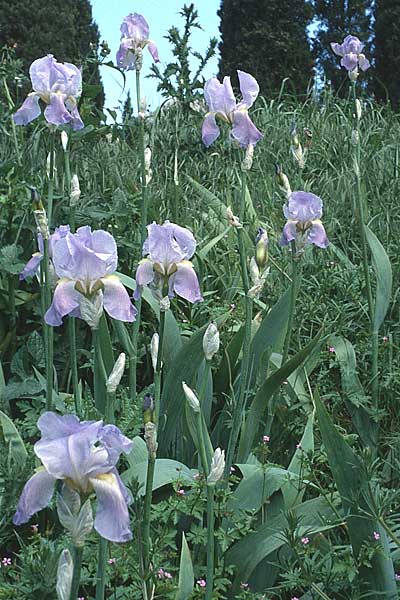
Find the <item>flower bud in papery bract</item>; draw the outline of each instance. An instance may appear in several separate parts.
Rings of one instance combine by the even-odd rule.
[[[235,97],[229,77],[224,77],[222,84],[215,76],[207,81],[204,88],[204,97],[209,110],[204,119],[202,127],[202,140],[207,148],[219,137],[220,133],[216,120],[218,118],[231,125],[231,134],[241,147],[246,148],[250,145],[254,147],[263,135],[252,122],[248,114],[248,109],[254,104],[259,92],[259,87],[255,78],[248,73],[237,70],[242,99],[238,104]],[[246,169],[250,163],[249,159],[246,163]],[[254,152],[252,148],[249,152]]]
[[[45,57],[35,60],[32,64],[29,71],[33,90],[27,97],[21,107],[13,116],[14,122],[18,125],[26,125],[38,117],[41,113],[39,100],[43,101],[46,105],[44,116],[47,122],[54,125],[61,125],[70,124],[74,130],[81,129],[84,125],[78,111],[77,103],[82,91],[82,79],[81,70],[71,63],[60,63],[50,54]]]
[[[165,294],[167,294],[167,299],[172,298],[176,294],[193,303],[202,301],[198,279],[192,264],[189,260],[194,254],[196,247],[196,242],[192,233],[187,229],[166,221],[161,225],[154,223],[147,226],[148,236],[143,245],[143,254],[145,258],[140,261],[136,273],[136,283],[135,298],[139,297],[143,286],[148,286],[152,293],[160,302],[164,302]],[[163,311],[169,308],[162,306]]]

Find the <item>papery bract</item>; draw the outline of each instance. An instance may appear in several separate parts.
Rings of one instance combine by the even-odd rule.
[[[313,244],[321,248],[326,248],[329,243],[324,227],[321,222],[323,204],[321,199],[314,194],[302,191],[296,191],[291,193],[283,209],[287,222],[283,230],[282,236],[280,241],[281,245],[287,245],[292,241],[296,241],[296,246],[298,250],[303,248],[307,244]]]
[[[170,298],[176,294],[193,303],[197,302],[202,300],[198,279],[192,264],[189,260],[194,254],[196,247],[196,242],[192,233],[187,229],[166,221],[161,225],[154,223],[147,226],[148,236],[143,246],[143,255],[147,257],[140,261],[136,274],[137,287],[135,291],[135,298],[139,298],[142,285],[149,286],[159,300],[167,293]]]
[[[34,452],[43,465],[26,483],[19,501],[13,522],[16,526],[28,521],[32,515],[48,505],[52,497],[57,480],[63,480],[65,485],[85,496],[94,491],[97,497],[97,508],[94,526],[100,535],[111,541],[122,542],[130,540],[132,536],[129,524],[128,505],[131,501],[129,493],[120,479],[116,466],[122,452],[129,453],[133,444],[115,425],[103,425],[102,421],[80,421],[75,415],[61,416],[53,412],[46,412],[38,419],[38,426],[42,434],[41,438],[34,446]]]
[[[235,98],[229,76],[225,76],[222,83],[215,77],[207,81],[204,88],[204,95],[209,111],[206,115],[202,127],[202,135],[203,143],[208,147],[219,137],[220,131],[215,119],[218,117],[232,126],[231,133],[241,146],[246,148],[250,145],[254,146],[263,136],[253,123],[248,114],[248,109],[254,104],[259,92],[259,87],[255,78],[248,73],[238,70],[238,75],[241,93],[242,93],[242,101],[238,103]]]
[[[44,111],[46,121],[55,125],[64,125],[70,123],[74,130],[81,129],[84,125],[79,114],[77,103],[82,91],[82,79],[81,70],[71,63],[60,63],[50,54],[36,60],[32,63],[29,71],[33,90],[27,97],[21,107],[13,116],[14,122],[18,125],[26,125],[38,117],[42,113],[39,104],[39,98],[47,105]]]
[[[104,309],[114,319],[130,322],[135,321],[136,311],[130,300],[129,295],[117,276],[113,275],[117,267],[117,249],[115,241],[111,234],[102,230],[92,231],[89,226],[79,227],[76,233],[69,233],[53,245],[53,263],[56,274],[59,278],[54,294],[52,303],[45,315],[46,323],[53,326],[61,325],[63,317],[69,314],[80,317],[80,305],[82,297],[89,301],[97,292],[102,292]]]
[[[331,47],[335,54],[341,57],[341,65],[350,73],[355,74],[355,79],[358,74],[358,66],[363,71],[365,71],[371,66],[369,61],[362,52],[364,45],[359,39],[358,37],[351,35],[347,35],[342,44],[334,42],[331,43]]]
[[[116,56],[117,64],[120,69],[125,70],[131,70],[135,69],[139,52],[147,45],[150,53],[155,62],[159,62],[159,57],[157,48],[155,43],[149,39],[149,27],[146,21],[142,15],[136,13],[125,16],[120,28],[121,34],[120,46]]]

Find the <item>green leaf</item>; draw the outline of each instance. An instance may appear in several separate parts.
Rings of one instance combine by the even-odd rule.
[[[9,445],[9,462],[14,461],[21,469],[25,464],[28,454],[23,441],[17,429],[12,421],[4,412],[0,411],[0,423],[2,430],[4,442]]]
[[[264,466],[260,463],[256,464],[238,464],[236,465],[243,474],[243,478],[233,493],[228,503],[227,509],[239,514],[244,510],[258,512],[262,506],[270,496],[281,488],[288,480],[290,476],[287,470],[279,467],[271,466]]]
[[[291,359],[269,377],[265,381],[256,394],[250,406],[246,420],[241,432],[238,453],[238,461],[245,462],[252,448],[253,442],[258,432],[261,420],[269,402],[278,388],[287,378],[296,369],[300,366],[314,349],[320,341],[322,334],[322,329],[305,348],[300,351]]]
[[[126,457],[130,466],[134,467],[138,463],[147,461],[148,455],[147,447],[145,441],[139,436],[137,436],[132,439],[133,445],[131,451]]]
[[[364,224],[365,235],[372,254],[372,262],[377,283],[376,288],[376,293],[373,328],[375,332],[378,332],[380,327],[383,322],[389,307],[392,290],[392,268],[387,254],[382,244],[371,230]]]
[[[226,213],[227,207],[216,195],[211,192],[206,188],[188,175],[185,175],[187,179],[193,187],[199,194],[204,203],[213,211],[222,225],[226,226]]]
[[[99,327],[92,339],[97,339],[97,343],[95,344],[94,359],[94,395],[96,408],[100,413],[104,415],[107,401],[106,382],[105,374],[108,376],[111,372],[114,365],[114,356],[106,318],[104,312],[100,319]],[[104,366],[104,371],[101,365],[102,362]]]
[[[341,498],[346,517],[349,535],[355,558],[359,556],[362,545],[370,545],[375,531],[379,532],[383,546],[389,546],[386,532],[381,529],[375,518],[366,516],[371,513],[369,499],[371,485],[365,467],[359,458],[336,429],[317,392],[314,399],[322,438],[331,471]],[[380,594],[386,598],[395,599],[397,595],[393,564],[388,554],[381,552],[375,552],[370,559],[371,566],[369,568],[364,562],[360,567],[359,573],[362,587],[367,593]]]
[[[192,594],[194,587],[194,574],[190,551],[185,536],[184,532],[182,532],[182,544],[179,575],[178,590],[174,600],[187,600]]]
[[[192,485],[194,482],[193,475],[198,471],[193,471],[183,464],[177,461],[170,459],[156,459],[152,491],[156,490],[164,486],[178,481],[184,485]],[[138,481],[140,488],[139,495],[144,495],[146,485],[148,461],[146,460],[141,462],[134,464],[122,474],[122,478],[125,483],[128,483],[134,479]]]
[[[286,509],[290,509],[301,503],[305,490],[304,479],[308,477],[309,473],[305,466],[304,454],[314,450],[314,436],[313,432],[314,418],[314,413],[311,413],[308,418],[303,435],[300,441],[300,447],[296,449],[288,468],[288,470],[292,476],[282,487],[282,492],[284,499]]]
[[[248,581],[251,575],[259,563],[278,549],[285,545],[284,531],[288,525],[287,520],[284,514],[280,515],[269,520],[266,524],[262,525],[254,532],[247,535],[231,547],[225,555],[226,564],[237,566],[236,574],[231,592],[236,592],[239,588],[241,582]],[[298,535],[310,535],[336,527],[336,514],[332,507],[325,498],[317,497],[293,508],[293,512],[299,519]]]
[[[332,336],[329,342],[331,346],[335,348],[335,357],[339,364],[342,385],[346,407],[350,414],[355,428],[365,447],[375,448],[375,440],[377,425],[372,419],[365,407],[367,403],[367,398],[357,372],[356,357],[354,348],[348,340],[340,336]]]
[[[230,226],[223,231],[218,235],[213,238],[204,245],[201,249],[197,250],[197,255],[201,258],[199,259],[204,260],[211,249],[216,245],[227,235],[230,230]]]

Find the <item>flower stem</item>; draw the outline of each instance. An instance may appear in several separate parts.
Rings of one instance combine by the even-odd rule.
[[[54,347],[53,328],[43,321],[45,342],[46,358],[46,410],[51,412],[52,408],[53,380],[53,359]],[[44,238],[43,243],[44,250],[43,253],[43,274],[41,278],[44,287],[43,292],[43,299],[42,303],[43,311],[43,315],[50,305],[51,301],[50,276],[49,269],[49,240]]]
[[[140,70],[136,70],[136,94],[139,128],[139,149],[141,172],[141,193],[142,199],[140,215],[140,253],[146,238],[147,214],[147,188],[145,162],[144,118],[141,115],[141,99],[140,76]],[[133,353],[130,359],[130,373],[129,375],[130,397],[133,403],[136,399],[137,376],[138,348],[138,339],[141,320],[141,311],[142,303],[141,298],[136,302],[137,314],[136,319],[133,325],[132,334]]]
[[[70,349],[71,373],[75,410],[78,415],[80,414],[81,406],[81,402],[79,386],[79,378],[77,362],[76,331],[76,322],[75,317],[70,316],[68,319],[68,329]],[[71,183],[70,156],[69,148],[68,146],[64,153],[64,165],[66,190],[69,198]],[[69,214],[69,223],[71,232],[75,233],[75,207],[70,205]]]
[[[357,137],[355,145],[354,158],[356,186],[356,197],[358,213],[363,267],[365,284],[367,293],[368,309],[370,324],[371,356],[371,389],[372,405],[377,415],[379,407],[379,384],[378,361],[378,331],[375,331],[374,324],[374,304],[369,267],[368,252],[365,228],[364,203],[361,187],[361,176],[360,172],[361,164],[360,127],[356,104],[357,99],[356,86],[356,82],[353,82],[353,95],[356,117],[356,127]]]
[[[96,581],[95,600],[104,600],[105,596],[105,576],[107,555],[107,551],[108,543],[106,539],[100,536],[98,555],[98,561],[97,568]]]
[[[152,584],[150,580],[150,546],[151,542],[150,537],[151,513],[152,490],[153,486],[156,457],[156,447],[151,449],[148,445],[148,460],[143,515],[143,554],[144,576],[146,583],[147,594],[149,598],[152,596],[151,592]],[[153,421],[156,428],[157,428],[160,407],[162,363],[164,341],[165,327],[165,319],[166,315],[165,311],[160,311],[160,320],[159,345],[156,366],[154,376],[154,400]]]
[[[288,358],[293,330],[293,325],[298,294],[300,286],[302,269],[301,267],[300,258],[296,256],[296,244],[294,240],[291,243],[292,271],[291,291],[287,326],[286,331],[282,356],[281,367],[285,364]],[[276,392],[273,396],[268,408],[265,429],[266,434],[270,435],[274,416],[276,403],[280,392]]]
[[[73,546],[73,575],[70,596],[70,600],[77,600],[79,590],[81,571],[83,547],[79,547]]]
[[[207,559],[206,582],[206,589],[205,600],[212,600],[214,572],[214,555],[215,549],[214,526],[214,485],[208,485],[207,486]]]
[[[17,162],[20,167],[22,163],[21,159],[21,155],[19,147],[17,134],[16,127],[13,117],[13,115],[10,116],[13,139],[14,144],[17,158]],[[7,83],[6,78],[2,80],[5,93],[7,99],[9,111],[14,108],[14,103],[11,97]]]
[[[247,267],[247,259],[244,241],[244,233],[242,228],[236,228],[237,233],[241,270],[242,283],[245,299],[245,316],[244,335],[242,351],[242,358],[240,376],[240,383],[239,394],[234,407],[232,427],[228,444],[225,471],[225,475],[229,474],[234,459],[235,449],[240,430],[246,396],[246,389],[248,381],[251,335],[252,311],[252,300],[248,295],[249,287],[249,279]],[[239,219],[242,224],[245,217],[246,177],[246,171],[242,169],[241,197],[240,202]]]

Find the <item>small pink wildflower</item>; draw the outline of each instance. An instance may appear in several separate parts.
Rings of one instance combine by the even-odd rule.
[[[39,524],[34,524],[32,525],[31,526],[32,532],[33,534],[37,534],[39,530]]]
[[[11,558],[7,557],[4,557],[1,561],[1,563],[5,566],[9,566],[13,563],[12,562]]]
[[[374,531],[373,536],[376,541],[380,540],[380,536],[379,532]]]
[[[329,350],[330,353],[335,353],[336,351],[335,347],[331,346],[330,346],[328,350]]]
[[[301,444],[302,443],[298,443],[297,445],[296,443],[296,449],[300,449],[302,447]]]
[[[162,568],[158,568],[160,569],[157,572],[157,577],[160,579],[172,579],[172,574]]]
[[[201,588],[205,588],[207,584],[206,585],[206,580],[202,578],[202,579],[197,580],[197,583]]]
[[[247,583],[243,583],[243,581],[240,585],[240,588],[244,590],[247,590],[249,588],[249,584]]]
[[[400,574],[396,573],[395,575],[395,579],[396,581],[400,581]]]
[[[181,488],[182,489],[178,489],[177,492],[178,495],[183,496],[185,495],[185,490]]]
[[[264,435],[263,438],[263,443],[265,444],[269,442],[270,440],[270,436],[266,435]]]
[[[200,473],[197,473],[193,475],[193,479],[198,480],[200,479]]]
[[[303,545],[307,545],[309,542],[310,541],[308,537],[306,536],[301,538],[301,542]]]
[[[295,596],[290,599],[292,600],[299,600],[299,598]]]
[[[230,472],[231,474],[235,472],[235,467],[232,466],[230,469]]]
[[[283,385],[288,385],[288,381],[286,380],[284,380],[283,383]]]
[[[109,560],[107,561],[109,565],[115,564],[116,563],[116,559],[114,558],[109,558],[111,559],[107,559]]]
[[[387,337],[386,335],[382,337],[382,340],[385,344],[387,342],[389,338],[388,339],[388,335]]]

